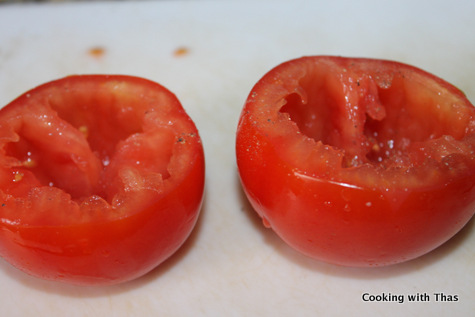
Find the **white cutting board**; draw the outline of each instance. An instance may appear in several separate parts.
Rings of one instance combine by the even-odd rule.
[[[94,288],[70,286],[34,279],[18,271],[0,259],[0,309],[2,316],[141,316],[468,316],[475,311],[475,235],[474,221],[450,241],[430,254],[410,262],[391,267],[371,269],[349,269],[313,261],[293,251],[269,230],[264,228],[244,197],[238,181],[234,155],[235,130],[242,105],[255,82],[269,69],[286,60],[306,55],[329,54],[394,59],[421,67],[442,77],[464,90],[470,100],[475,101],[475,1],[375,1],[139,1],[54,3],[34,5],[0,5],[0,104],[4,105],[21,93],[41,83],[75,73],[117,73],[141,76],[159,82],[174,91],[199,128],[205,147],[207,166],[206,197],[199,223],[191,237],[180,251],[163,265],[144,277],[123,285]],[[363,293],[405,295],[405,302],[363,302]],[[434,292],[459,296],[458,303],[435,302]],[[429,293],[431,302],[407,302],[407,294]],[[103,48],[102,56],[91,55],[91,48]],[[175,56],[178,48],[186,48],[184,55]]]

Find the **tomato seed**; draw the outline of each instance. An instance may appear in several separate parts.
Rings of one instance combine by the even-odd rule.
[[[18,171],[17,170],[14,174],[14,178],[13,180],[14,182],[18,182],[21,181],[24,175],[24,174]]]

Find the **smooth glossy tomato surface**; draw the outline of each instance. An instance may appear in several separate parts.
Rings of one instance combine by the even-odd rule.
[[[312,56],[288,61],[271,70],[252,89],[242,112],[237,131],[236,150],[238,168],[243,187],[254,209],[275,232],[292,247],[315,259],[346,266],[384,266],[409,260],[429,252],[456,234],[473,217],[475,205],[475,109],[462,92],[448,83],[420,69],[393,61],[323,56]]]
[[[41,278],[79,284],[114,284],[134,279],[150,271],[174,253],[188,237],[197,220],[202,201],[204,186],[204,153],[197,129],[175,96],[161,85],[141,78],[127,76],[85,75],[68,77],[42,85],[24,94],[0,110],[0,254],[4,259],[25,272]]]

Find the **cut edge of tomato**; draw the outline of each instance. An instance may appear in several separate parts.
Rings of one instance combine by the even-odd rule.
[[[258,82],[249,94],[239,125],[244,121],[244,117],[256,127],[256,133],[261,135],[258,139],[272,140],[276,151],[297,172],[308,177],[327,178],[331,181],[346,183],[352,182],[364,186],[376,184],[394,185],[397,177],[399,186],[410,187],[429,181],[443,180],[442,174],[454,177],[464,177],[459,172],[475,165],[473,155],[468,156],[463,153],[475,153],[475,109],[463,92],[438,77],[414,67],[397,62],[324,56],[320,56],[316,62],[314,55],[286,62],[276,67]],[[402,108],[407,117],[400,117],[400,111],[396,107]],[[433,133],[432,120],[439,123]],[[341,117],[343,121],[332,121],[332,117]],[[329,166],[334,170],[333,176],[328,175]],[[415,103],[418,107],[408,107]],[[393,120],[397,125],[390,125]],[[399,179],[403,175],[404,182]]]

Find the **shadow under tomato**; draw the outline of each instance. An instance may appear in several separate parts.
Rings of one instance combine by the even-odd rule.
[[[185,258],[186,256],[196,243],[200,234],[202,226],[202,221],[206,208],[206,188],[202,206],[196,225],[188,238],[178,250],[170,257],[154,269],[143,276],[131,281],[115,285],[99,286],[81,286],[39,279],[31,276],[19,270],[0,258],[0,271],[4,271],[4,273],[20,283],[30,288],[38,290],[42,292],[56,294],[68,297],[87,298],[101,297],[128,292],[128,291],[139,288],[158,279],[167,273],[172,268]]]
[[[436,263],[442,259],[449,256],[472,235],[474,234],[475,218],[468,222],[465,227],[447,242],[430,252],[413,260],[394,265],[382,267],[357,268],[340,266],[315,260],[304,255],[289,246],[271,229],[264,227],[261,219],[252,207],[245,194],[240,183],[239,177],[236,177],[237,187],[240,192],[240,202],[242,209],[248,216],[250,224],[258,231],[262,234],[264,242],[273,247],[283,258],[309,270],[333,276],[357,279],[380,279],[408,274],[412,272],[417,271]]]

